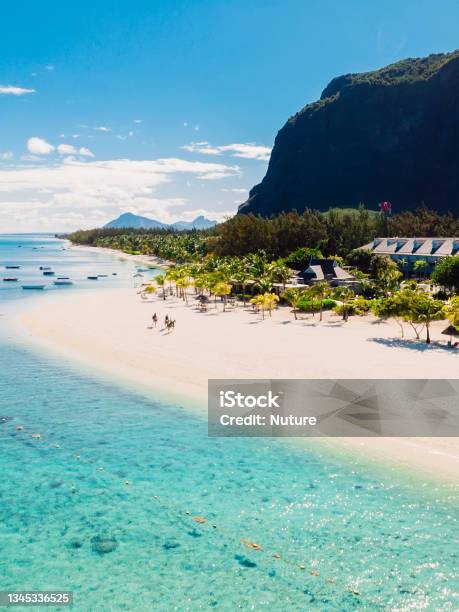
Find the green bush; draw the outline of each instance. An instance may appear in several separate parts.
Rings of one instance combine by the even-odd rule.
[[[368,300],[362,297],[358,297],[357,299],[350,301],[345,304],[338,304],[334,307],[334,311],[339,315],[343,315],[346,309],[348,316],[354,316],[352,315],[362,316],[366,314],[370,311],[373,301],[374,300]]]
[[[305,297],[299,301],[298,306],[298,310],[305,312],[319,312],[321,308],[321,304],[320,300],[311,300]],[[334,300],[327,298],[322,301],[322,310],[330,310],[336,306],[336,302]]]

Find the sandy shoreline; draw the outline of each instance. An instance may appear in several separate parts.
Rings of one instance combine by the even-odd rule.
[[[70,243],[69,248],[77,250],[84,250],[90,252],[97,252],[111,255],[122,261],[131,261],[135,263],[149,267],[153,267],[163,269],[168,269],[174,263],[152,255],[133,255],[125,253],[119,250],[114,249],[83,245],[77,245]]]
[[[22,314],[21,322],[30,340],[73,359],[97,371],[184,401],[202,410],[206,407],[208,378],[457,378],[459,355],[433,348],[423,351],[398,345],[398,329],[393,324],[378,324],[371,320],[355,319],[344,325],[334,314],[319,324],[317,316],[294,321],[289,309],[281,308],[272,317],[262,321],[260,316],[239,308],[223,313],[220,306],[201,313],[174,297],[163,301],[158,295],[146,302],[131,288],[98,293],[58,296]],[[350,452],[359,451],[362,455],[371,457],[455,484],[459,484],[459,438],[346,438],[324,442]],[[166,313],[177,321],[175,330],[169,334],[163,331],[163,320]],[[441,322],[434,326],[432,337],[440,339]],[[151,318],[154,311],[158,314],[159,322],[156,329],[152,328]]]

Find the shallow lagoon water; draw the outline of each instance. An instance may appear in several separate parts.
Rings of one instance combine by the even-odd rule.
[[[183,407],[139,393],[102,378],[87,376],[70,364],[41,354],[15,341],[3,319],[0,330],[0,468],[0,513],[1,531],[0,582],[3,589],[62,589],[75,591],[75,610],[233,610],[237,609],[316,610],[454,610],[458,608],[459,539],[457,502],[439,486],[435,491],[417,481],[373,471],[313,450],[298,449],[281,440],[208,438],[206,422]],[[258,543],[262,550],[250,549],[241,540]]]

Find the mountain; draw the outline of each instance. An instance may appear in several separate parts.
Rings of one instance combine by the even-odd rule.
[[[250,191],[248,200],[239,207],[239,213],[252,213],[266,216],[293,209],[301,211],[306,207],[324,210],[334,206],[353,207],[362,202],[370,208],[385,200],[392,202],[394,210],[411,209],[423,204],[440,212],[452,211],[458,213],[459,201],[459,51],[416,59],[407,59],[372,72],[340,76],[332,80],[322,93],[320,100],[306,106],[286,122],[277,135],[266,175],[263,180]]]
[[[196,217],[192,222],[180,221],[172,224],[170,227],[180,231],[184,230],[197,229],[208,229],[215,226],[216,222],[208,219],[201,215],[201,216]]]
[[[138,229],[142,228],[149,229],[166,229],[168,226],[156,220],[150,219],[146,217],[136,215],[132,213],[123,213],[117,218],[108,223],[103,227],[110,228],[133,228]]]
[[[197,216],[194,220],[189,222],[185,221],[179,221],[169,225],[156,220],[141,216],[136,215],[132,213],[123,213],[118,218],[111,221],[104,226],[106,228],[131,228],[138,229],[142,228],[147,229],[174,229],[180,231],[195,229],[207,229],[216,225],[216,221],[214,221],[207,219],[203,216]]]

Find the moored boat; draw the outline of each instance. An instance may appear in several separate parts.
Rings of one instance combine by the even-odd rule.
[[[88,276],[87,279],[90,280],[98,280],[99,277],[97,276]]]
[[[73,281],[72,281],[69,279],[61,279],[59,280],[55,280],[53,284],[57,286],[64,286],[73,285]]]
[[[47,270],[45,271],[51,270],[51,267],[49,266],[41,266],[40,265],[39,270],[43,271]]]
[[[45,287],[45,285],[39,284],[29,284],[25,285],[22,285],[22,289],[27,290],[43,290]]]
[[[18,265],[6,265],[5,268],[8,269],[20,269],[20,266]]]
[[[4,277],[3,280],[5,282],[13,282],[18,281],[18,278],[16,277]]]
[[[44,272],[43,270],[43,275],[46,276],[54,276],[55,272],[51,270],[45,270]]]

